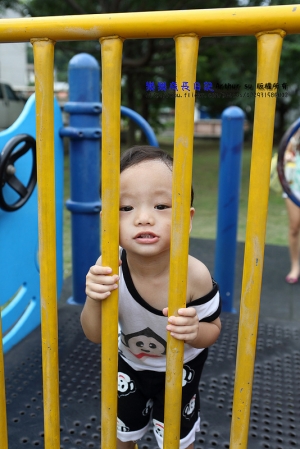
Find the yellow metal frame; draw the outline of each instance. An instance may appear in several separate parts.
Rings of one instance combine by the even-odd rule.
[[[55,207],[55,173],[54,150],[54,80],[53,76],[54,70],[54,42],[48,39],[31,39],[34,55],[36,99],[36,124],[38,203],[40,274],[41,321],[42,335],[43,381],[44,418],[45,440],[45,448],[59,448],[60,442],[59,396],[58,357],[58,335],[56,261],[56,230]]]
[[[8,449],[8,438],[7,425],[6,402],[5,379],[4,364],[4,360],[2,340],[2,328],[1,313],[0,316],[0,340],[1,338],[0,345],[0,432],[2,443],[3,449]]]
[[[192,173],[194,122],[194,112],[195,96],[185,97],[176,97],[175,106],[174,153],[172,206],[172,222],[170,259],[172,262],[170,268],[169,293],[169,315],[177,315],[178,308],[186,307],[187,274],[189,239]],[[169,424],[164,427],[164,449],[179,447],[181,398],[182,384],[182,373],[184,342],[176,340],[168,332],[167,339],[167,366],[165,400],[168,405],[165,409],[164,416],[164,422]],[[184,79],[192,86],[196,78],[196,74],[199,38],[195,35],[183,35],[175,37],[176,53],[176,80],[179,86]]]
[[[114,273],[118,273],[119,265],[119,194],[120,172],[120,126],[121,76],[122,40],[116,37],[101,40],[102,66],[103,70],[102,81],[102,99],[103,103],[102,116],[102,223],[101,227],[102,243],[102,261],[103,265],[112,267]],[[117,383],[118,324],[118,291],[113,291],[109,301],[102,302],[102,360],[106,362],[102,363],[101,388],[102,406],[101,410],[102,430],[101,437],[102,449],[110,449],[116,447],[117,400],[116,402]]]
[[[251,7],[208,9],[177,11],[166,11],[89,15],[47,17],[12,19],[0,19],[0,42],[29,42],[32,37],[39,38],[47,37],[55,41],[86,40],[98,40],[104,37],[118,36],[124,39],[171,38],[177,35],[193,33],[200,37],[219,36],[236,36],[255,35],[259,33],[282,28],[288,34],[299,34],[300,9],[298,4],[292,5],[265,7]]]
[[[273,143],[273,132],[275,115],[276,97],[256,97],[250,180],[244,263],[241,301],[240,306],[240,322],[236,366],[236,377],[234,391],[233,413],[231,431],[231,448],[247,448],[254,366],[262,279],[266,225],[268,206],[270,171]],[[257,35],[257,84],[267,79],[272,83],[277,83],[282,43],[285,33],[279,29],[273,32]]]
[[[114,272],[118,271],[118,247],[119,225],[118,197],[119,193],[121,71],[122,43],[124,39],[163,38],[174,38],[176,49],[176,75],[178,82],[188,81],[191,86],[196,78],[196,72],[199,38],[206,36],[256,36],[258,48],[257,82],[277,82],[283,35],[300,33],[300,5],[274,6],[263,8],[233,8],[209,10],[166,11],[137,13],[69,16],[14,19],[1,19],[0,24],[0,42],[32,42],[35,66],[38,170],[39,235],[41,284],[43,380],[45,427],[45,449],[59,449],[59,393],[56,283],[55,194],[53,115],[53,68],[54,46],[56,41],[82,40],[100,40],[102,56],[102,81],[103,101],[102,124],[102,200],[103,204],[102,231],[103,263],[112,267]],[[255,115],[242,293],[230,449],[247,449],[247,444],[263,264],[274,121],[276,97],[257,98],[255,104]],[[173,221],[171,240],[171,266],[169,296],[170,314],[176,314],[179,307],[185,307],[191,176],[192,166],[194,97],[185,97],[176,99],[174,148]],[[117,333],[118,324],[117,320],[118,298],[114,292],[108,300],[103,302],[102,313],[103,330],[102,341],[102,449],[116,448]],[[165,414],[165,428],[164,449],[178,449],[180,421],[179,415],[183,351],[183,343],[168,336],[166,395],[169,406]],[[1,448],[8,449],[5,400],[3,351],[0,345],[0,419]],[[111,344],[115,354],[112,358]]]

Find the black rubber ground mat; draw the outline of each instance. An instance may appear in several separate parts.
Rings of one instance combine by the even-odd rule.
[[[299,446],[300,434],[300,325],[295,323],[264,320],[260,322],[251,413],[248,449],[291,449]],[[100,448],[100,347],[88,341],[83,335],[79,321],[81,307],[77,306],[64,305],[59,310],[60,403],[61,423],[61,449]],[[5,368],[9,441],[9,449],[28,449],[34,447],[44,447],[42,389],[40,329],[37,329],[5,356]],[[201,404],[201,430],[195,443],[195,449],[229,448],[229,440],[234,378],[238,323],[238,315],[222,314],[223,329],[218,341],[210,350],[200,384]],[[139,443],[139,449],[158,448],[153,432],[149,432]]]

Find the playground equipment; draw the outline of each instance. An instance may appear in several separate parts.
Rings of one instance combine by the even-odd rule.
[[[72,215],[72,240],[73,296],[69,302],[80,303],[84,301],[84,287],[85,275],[92,261],[98,258],[100,243],[99,223],[100,219],[99,215],[101,207],[99,195],[100,177],[99,173],[100,161],[99,141],[101,136],[99,121],[100,106],[99,101],[100,92],[99,85],[99,65],[90,55],[83,54],[74,56],[69,64],[69,101],[64,107],[65,112],[69,112],[69,126],[61,130],[61,136],[70,137],[69,153],[70,157],[70,188],[71,198],[67,200],[66,206]]]
[[[35,100],[33,95],[28,101],[22,113],[16,122],[8,129],[0,133],[0,146],[1,150],[0,167],[0,236],[1,246],[0,269],[1,282],[0,295],[0,306],[6,306],[2,313],[3,351],[7,351],[40,324],[39,260],[38,231],[38,211],[36,181],[36,159],[35,138],[36,134],[35,119]],[[55,245],[57,252],[57,293],[61,291],[63,277],[62,244],[63,179],[63,151],[62,142],[59,136],[59,130],[62,125],[61,114],[59,104],[55,101],[54,111],[55,115],[55,131],[56,183],[55,197],[56,207],[57,238]]]
[[[176,49],[176,80],[194,85],[199,38],[203,36],[224,35],[255,35],[257,39],[258,57],[257,83],[277,83],[282,40],[286,33],[300,33],[299,9],[296,5],[265,8],[263,15],[261,8],[248,8],[140,13],[8,20],[2,20],[0,24],[0,42],[32,41],[34,51],[36,85],[37,141],[39,198],[42,319],[43,383],[44,398],[45,449],[58,448],[60,434],[57,341],[56,278],[54,189],[53,80],[54,41],[99,39],[101,43],[103,104],[102,117],[102,172],[103,204],[102,241],[103,263],[112,267],[115,273],[118,269],[118,219],[119,161],[121,60],[123,40],[127,38],[174,38]],[[264,247],[276,96],[256,99],[243,282],[240,315],[239,336],[230,447],[243,449],[247,447],[250,409],[264,252]],[[184,306],[181,298],[185,296],[188,241],[181,234],[188,236],[193,136],[194,97],[176,98],[174,152],[173,215],[170,285],[170,313],[175,315],[178,308]],[[103,360],[102,387],[102,449],[116,448],[116,417],[117,303],[117,297],[114,293],[109,302],[103,302],[103,319],[111,324],[104,329],[102,351]],[[170,337],[168,341],[166,397],[169,406],[165,416],[164,448],[178,448],[179,432],[179,410],[183,345]],[[5,395],[2,388],[0,400],[0,418],[3,449],[7,449],[5,402]],[[3,362],[0,357],[0,371],[2,386],[4,382]]]
[[[222,114],[222,126],[219,177],[218,201],[217,233],[214,277],[218,281],[222,300],[222,310],[228,312],[233,312],[233,297],[235,273],[236,248],[238,221],[238,208],[239,202],[240,186],[243,138],[244,112],[238,107],[228,107]],[[226,263],[223,262],[226,257]]]
[[[35,139],[31,136],[26,134],[22,134],[16,136],[9,140],[3,149],[1,155],[0,177],[2,180],[2,187],[0,195],[0,204],[2,209],[8,211],[15,211],[24,205],[30,197],[36,185],[36,148]],[[17,160],[30,150],[32,151],[32,165],[27,186],[24,186],[15,175],[16,170],[15,165]],[[5,184],[9,185],[20,197],[13,203],[9,204],[5,199],[4,188]],[[14,151],[22,141],[24,145],[16,151]]]
[[[85,276],[92,262],[98,258],[100,243],[100,226],[99,213],[101,209],[101,201],[99,197],[100,175],[100,164],[99,141],[101,134],[101,129],[99,125],[99,115],[102,111],[102,105],[99,101],[100,93],[100,68],[95,58],[90,55],[83,53],[72,58],[69,64],[69,102],[65,104],[64,109],[70,116],[70,125],[60,130],[60,136],[70,138],[70,153],[71,199],[67,199],[66,206],[72,215],[72,275],[73,293],[69,300],[70,304],[83,304],[85,300]],[[222,306],[224,311],[233,311],[233,290],[235,274],[235,263],[239,192],[241,169],[241,159],[243,139],[243,131],[244,113],[240,108],[230,107],[222,113],[222,129],[219,184],[218,223],[214,278],[219,282],[222,299]],[[152,129],[146,120],[136,112],[121,105],[121,115],[129,118],[135,122],[144,133],[150,145],[159,146],[156,137]],[[223,263],[223,254],[227,254],[227,264]]]
[[[279,146],[277,168],[278,176],[284,191],[285,191],[289,198],[300,208],[300,202],[298,198],[294,194],[289,184],[286,179],[285,175],[284,166],[284,154],[288,144],[293,135],[296,133],[300,126],[300,117],[289,127],[282,138]]]
[[[70,122],[68,127],[62,128],[60,132],[61,136],[70,138],[70,163],[71,185],[71,199],[67,200],[66,206],[72,214],[72,237],[73,295],[68,301],[73,304],[83,304],[85,300],[85,277],[90,265],[99,257],[100,239],[100,232],[99,213],[101,209],[101,202],[99,197],[100,179],[100,161],[99,142],[101,135],[101,129],[99,125],[99,115],[102,110],[102,105],[99,101],[100,93],[100,72],[99,65],[95,58],[90,55],[83,53],[73,57],[69,64],[69,101],[64,107],[64,111],[70,114]],[[121,106],[121,114],[129,117],[136,122],[145,134],[151,145],[158,146],[154,132],[145,119],[131,109]]]

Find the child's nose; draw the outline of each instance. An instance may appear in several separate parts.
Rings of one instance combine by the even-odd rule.
[[[136,220],[136,225],[148,225],[146,224],[153,225],[154,223],[153,215],[146,211],[142,211],[137,215]]]

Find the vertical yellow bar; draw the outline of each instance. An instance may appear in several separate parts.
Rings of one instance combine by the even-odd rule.
[[[198,53],[199,39],[196,35],[181,35],[175,37],[176,51],[176,79],[179,93],[182,97],[176,97],[175,108],[174,153],[172,204],[172,219],[169,294],[169,315],[177,315],[178,309],[186,306],[187,276],[190,218],[190,208],[192,177],[193,143],[194,131],[194,83],[196,79],[196,73]],[[175,339],[168,334],[167,339],[167,364],[165,397],[164,426],[164,449],[175,449],[179,447],[180,438],[182,374],[184,343]],[[180,89],[184,82],[189,87],[190,91]]]
[[[0,313],[0,368],[0,427],[1,449],[8,449],[8,442],[7,423],[6,404],[5,381],[4,359],[2,339],[2,329],[1,310]]]
[[[36,99],[36,132],[37,154],[38,209],[39,229],[40,288],[41,300],[42,351],[43,367],[43,389],[44,411],[45,443],[45,449],[59,449],[60,445],[59,392],[58,359],[58,331],[57,308],[56,265],[56,231],[55,208],[55,177],[54,154],[54,94],[53,90],[54,56],[54,42],[48,39],[38,40],[32,39],[34,55]]]
[[[263,90],[257,90],[256,95],[253,140],[251,166],[247,223],[242,291],[240,310],[240,318],[236,366],[236,377],[234,391],[233,412],[231,428],[230,449],[246,449],[247,447],[253,377],[256,346],[263,264],[270,177],[270,168],[272,152],[276,97],[262,95]],[[279,29],[269,33],[257,35],[258,52],[257,83],[277,83],[281,51],[284,32]]]
[[[114,274],[119,272],[119,202],[120,156],[121,76],[122,49],[123,45],[121,38],[116,37],[101,39],[102,73],[102,220],[101,227],[102,249],[102,264],[111,267]],[[114,291],[108,299],[102,302],[102,363],[101,386],[101,420],[102,424],[101,439],[101,449],[115,449],[117,442],[116,430],[117,418],[117,386],[118,346],[118,291]]]

